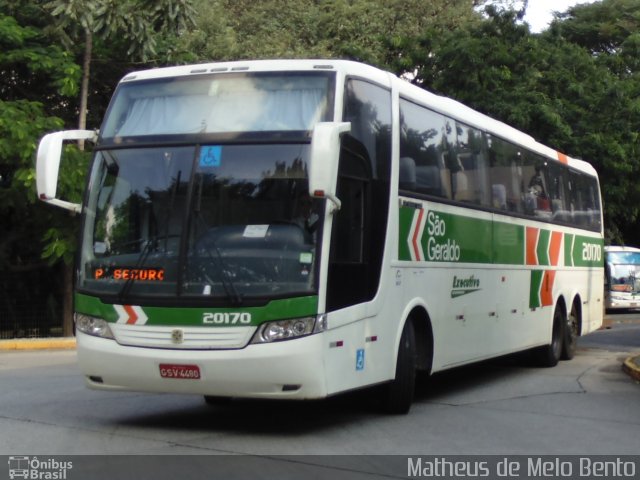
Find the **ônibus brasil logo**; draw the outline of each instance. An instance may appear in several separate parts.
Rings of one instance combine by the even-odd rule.
[[[38,457],[20,456],[9,456],[8,462],[9,474],[9,478],[12,480],[17,478],[37,480],[67,480],[67,471],[73,468],[72,462],[68,461],[60,461],[52,458],[42,459],[38,459]]]

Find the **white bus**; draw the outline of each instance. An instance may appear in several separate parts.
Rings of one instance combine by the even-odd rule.
[[[389,412],[407,412],[412,402],[416,371],[435,372],[531,348],[546,367],[574,355],[576,337],[601,327],[603,307],[603,231],[598,177],[590,165],[538,144],[529,136],[450,99],[437,96],[376,68],[349,61],[325,60],[277,60],[206,64],[139,71],[121,79],[99,132],[74,131],[49,134],[42,139],[36,160],[39,198],[83,214],[75,298],[78,358],[89,388],[201,394],[210,402],[233,397],[315,399],[374,385]],[[95,153],[82,206],[55,197],[62,140],[93,140]]]
[[[640,308],[640,249],[632,247],[620,246],[605,246],[605,253],[606,280],[605,293],[605,304],[607,310],[617,311]]]

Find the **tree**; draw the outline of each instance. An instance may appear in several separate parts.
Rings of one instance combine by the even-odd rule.
[[[614,77],[600,102],[593,105],[593,109],[586,118],[601,117],[600,128],[591,132],[590,143],[598,147],[593,149],[593,154],[602,156],[602,181],[607,203],[607,212],[612,218],[612,238],[619,243],[640,244],[638,221],[640,217],[640,187],[635,180],[640,168],[640,3],[636,0],[603,0],[589,5],[576,5],[557,17],[547,34],[552,39],[560,38],[579,46],[589,52],[597,64],[607,70]]]
[[[50,113],[64,108],[65,102],[77,92],[77,83],[80,72],[71,55],[53,44],[38,26],[21,24],[14,16],[0,14],[0,150],[0,222],[3,226],[3,234],[0,240],[0,272],[26,272],[41,269],[45,234],[51,225],[60,225],[68,222],[68,218],[62,214],[36,202],[33,161],[37,140],[44,132],[61,128],[64,121]],[[33,292],[39,286],[29,285],[14,285],[0,281],[2,306],[10,313],[11,296],[6,292],[21,290]],[[72,182],[72,175],[67,175],[60,190],[71,197],[79,192],[79,187]],[[15,6],[24,14],[33,8],[29,5],[19,5],[17,1],[10,4],[2,2],[2,11],[11,13]]]
[[[84,44],[82,59],[82,78],[78,119],[78,128],[85,129],[89,89],[90,70],[95,35],[103,40],[112,40],[119,37],[130,43],[127,55],[146,62],[156,54],[156,48],[160,37],[185,30],[193,24],[194,11],[189,0],[55,0],[45,3],[45,7],[57,21],[55,26],[69,49],[80,37]]]
[[[472,8],[478,1],[460,0],[432,0],[428,2],[417,0],[268,0],[257,2],[250,0],[197,0],[195,7],[199,13],[196,28],[181,38],[180,50],[184,52],[183,61],[256,59],[261,58],[348,58],[387,68],[397,60],[398,47],[416,38],[426,27],[435,25],[445,30],[452,29],[479,15]]]
[[[36,3],[57,20],[49,30],[49,34],[56,34],[71,52],[79,42],[82,46],[82,76],[78,114],[78,128],[86,129],[91,64],[96,39],[99,47],[108,41],[116,47],[129,44],[125,54],[132,58],[148,61],[156,53],[158,45],[167,48],[165,38],[176,35],[191,24],[193,11],[190,0],[130,0],[126,1],[106,0],[55,0]],[[60,228],[52,227],[47,233],[44,255],[52,259],[63,258],[65,267],[63,282],[65,286],[64,331],[68,336],[72,329],[72,288],[73,278],[72,261],[75,245],[77,224],[66,224]],[[87,164],[87,157],[68,149],[64,165],[71,174],[60,175],[61,179],[75,178],[74,186],[78,189],[82,187]],[[104,111],[106,105],[106,101],[98,110]],[[85,147],[80,142],[79,146],[82,151]]]

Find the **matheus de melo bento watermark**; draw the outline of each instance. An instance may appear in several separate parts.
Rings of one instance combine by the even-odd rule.
[[[68,471],[73,468],[73,462],[69,461],[62,461],[51,458],[32,456],[10,456],[8,460],[9,477],[11,480],[20,478],[34,480],[64,480],[68,479]]]
[[[516,479],[545,478],[549,479],[558,478],[602,478],[611,479],[616,478],[637,479],[637,458],[601,457],[594,458],[583,456],[551,457],[545,456],[538,457],[516,456],[511,458],[507,457],[478,457],[474,458],[454,457],[408,457],[407,474],[409,478],[495,478]]]

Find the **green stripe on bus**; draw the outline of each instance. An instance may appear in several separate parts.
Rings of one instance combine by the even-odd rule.
[[[544,270],[532,270],[531,273],[530,289],[530,293],[529,308],[536,308],[541,306],[540,293],[542,282],[544,275]]]
[[[525,260],[524,241],[525,234],[522,226],[442,212],[434,210],[425,211],[424,228],[419,242],[424,254],[423,261],[434,262],[446,262],[523,265]],[[412,261],[410,247],[413,233],[412,229],[416,208],[403,206],[399,209],[399,235],[398,256],[399,260]]]
[[[399,210],[399,235],[398,260],[409,261],[419,253],[425,256],[420,261],[515,265],[526,265],[525,226],[425,209],[423,217],[424,228],[419,242],[422,252],[412,252],[412,226],[419,203],[415,206],[401,206]],[[564,233],[564,265],[568,267],[599,267],[603,265],[603,240],[599,238]],[[550,252],[552,235],[558,230],[540,229],[536,247],[537,264],[541,266],[551,266]],[[557,248],[554,252],[554,264],[559,258],[559,243],[556,243]]]
[[[603,240],[599,238],[588,237],[579,235],[575,235],[571,255],[573,266],[580,267],[604,267],[604,253],[603,255],[604,245]]]
[[[264,306],[256,307],[222,308],[194,307],[155,307],[147,306],[141,307],[148,318],[146,325],[202,326],[204,313],[249,313],[251,317],[251,325],[258,325],[267,321],[316,315],[318,311],[318,296],[307,296],[287,299],[273,300]],[[87,295],[75,293],[75,308],[76,312],[101,318],[115,323],[118,319],[118,314],[112,304],[103,303],[100,299]]]
[[[536,251],[538,260],[538,265],[550,265],[549,257],[548,250],[549,252],[550,231],[544,229],[540,229],[539,232],[538,242]]]
[[[443,254],[442,259],[438,254],[438,246],[451,250],[455,246],[459,247],[459,255],[458,262],[475,263],[492,263],[493,239],[493,221],[433,211],[428,214],[433,213],[433,219],[438,218],[447,226],[444,235],[438,235],[437,229],[432,236],[428,234],[430,215],[427,216],[427,235],[423,237],[423,246],[426,246],[425,253],[427,260],[436,261],[447,261]]]
[[[493,222],[493,235],[494,245],[493,254],[493,263],[497,264],[520,265],[525,265],[525,230],[522,226],[510,224],[502,222]]]
[[[398,257],[401,260],[410,260],[411,258],[408,241],[414,214],[416,209],[408,207],[401,207],[399,211],[399,234]]]
[[[575,235],[565,233],[564,238],[564,252],[565,266],[574,266],[573,259],[573,253],[572,253]]]

